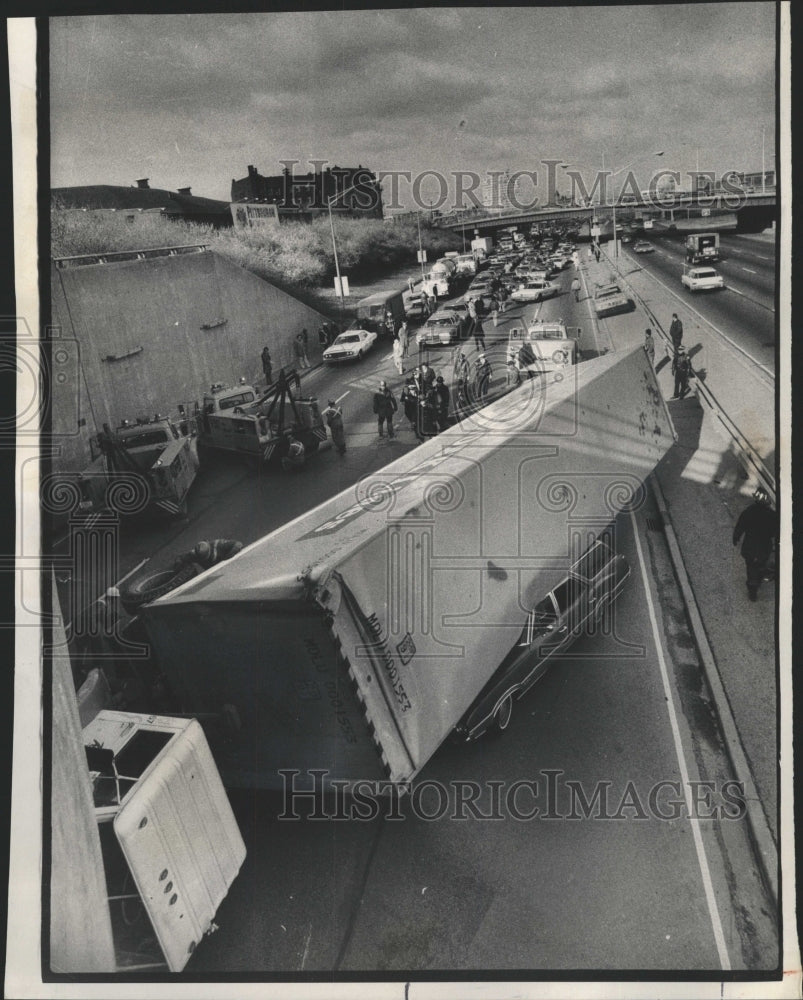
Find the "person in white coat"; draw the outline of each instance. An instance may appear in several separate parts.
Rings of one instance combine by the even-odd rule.
[[[398,336],[394,338],[392,350],[394,364],[399,375],[404,374],[404,365],[403,361],[404,355],[404,350],[401,339]]]

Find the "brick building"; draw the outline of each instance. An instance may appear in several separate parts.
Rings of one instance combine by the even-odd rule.
[[[276,205],[279,220],[291,218],[307,221],[327,211],[328,201],[333,198],[332,211],[338,214],[357,217],[383,219],[381,186],[375,175],[365,167],[333,167],[302,174],[293,172],[286,166],[280,175],[262,176],[253,165],[249,165],[247,177],[232,180],[231,197],[233,205],[252,204]]]

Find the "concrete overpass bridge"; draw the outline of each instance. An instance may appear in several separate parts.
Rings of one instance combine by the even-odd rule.
[[[759,231],[773,224],[777,213],[777,193],[773,191],[745,193],[736,204],[734,195],[680,196],[658,202],[648,199],[626,198],[616,205],[616,225],[625,225],[635,221],[650,222],[656,231],[688,232],[709,229],[735,229],[741,231]],[[437,220],[440,227],[479,236],[493,236],[500,231],[514,226],[525,230],[533,224],[556,222],[576,225],[588,236],[590,222],[595,219],[605,232],[612,229],[613,210],[611,205],[595,205],[590,207],[549,205],[505,214],[480,215],[467,211],[454,213]]]

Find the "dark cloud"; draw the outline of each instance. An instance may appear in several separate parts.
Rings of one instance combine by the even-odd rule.
[[[300,13],[90,17],[55,19],[51,22],[52,163],[54,184],[121,183],[147,169],[166,187],[187,184],[209,196],[226,197],[232,176],[243,176],[247,163],[269,164],[283,157],[328,157],[382,169],[405,158],[408,169],[527,166],[536,154],[595,163],[603,150],[621,160],[654,143],[680,150],[710,141],[720,158],[746,157],[745,138],[773,125],[774,7],[764,3],[608,7],[448,8]]]

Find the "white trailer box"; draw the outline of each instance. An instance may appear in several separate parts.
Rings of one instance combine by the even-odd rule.
[[[241,741],[219,764],[230,781],[251,785],[275,785],[279,768],[325,769],[330,778],[410,780],[430,758],[515,644],[529,610],[567,572],[580,533],[592,538],[639,496],[644,479],[674,441],[674,431],[648,359],[640,347],[627,354],[610,354],[567,369],[562,381],[532,380],[357,484],[145,608],[143,618],[159,663],[186,712],[214,712],[233,702],[242,722]]]
[[[202,728],[197,721],[103,710],[82,730],[93,783],[96,821],[100,826],[113,928],[137,927],[137,905],[144,907],[157,938],[165,964],[174,973],[182,970],[205,934],[211,931],[216,912],[245,859],[246,849]],[[130,967],[123,934],[117,933],[115,943],[120,972]]]

